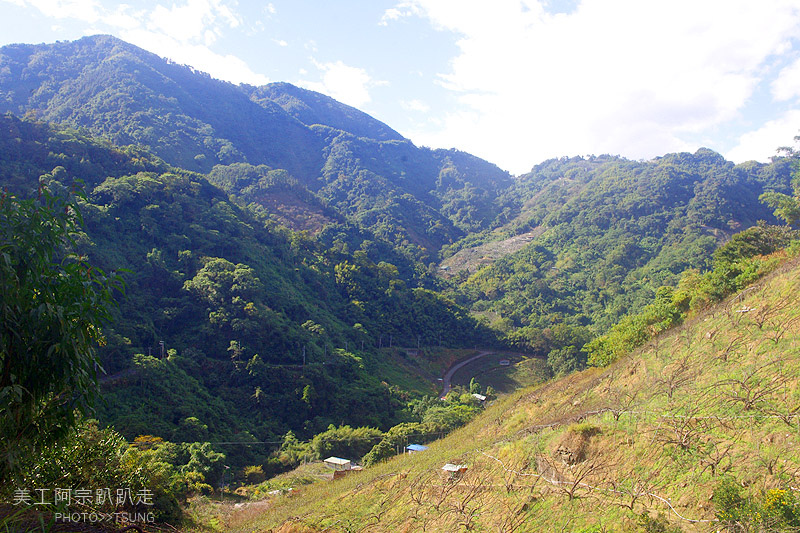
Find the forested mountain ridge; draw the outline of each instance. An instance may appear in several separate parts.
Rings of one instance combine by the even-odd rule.
[[[459,283],[455,298],[488,318],[497,328],[507,330],[509,341],[543,354],[577,344],[610,326],[622,316],[639,310],[661,285],[676,285],[679,275],[688,268],[708,269],[712,252],[734,234],[761,221],[776,222],[772,211],[758,200],[763,191],[790,192],[792,158],[776,158],[769,165],[753,162],[735,165],[709,149],[701,149],[694,153],[668,154],[650,161],[633,161],[611,156],[563,158],[546,161],[516,180],[514,186],[501,195],[500,205],[506,205],[511,213],[510,221],[494,231],[477,234],[463,241],[464,247],[444,263],[454,265],[445,275]],[[476,249],[495,256],[473,254],[468,262],[471,246],[486,242]],[[502,244],[514,253],[501,254]],[[463,243],[459,243],[450,248],[451,253]],[[493,246],[493,240],[507,240]]]
[[[126,294],[117,294],[118,308],[104,330],[106,342],[100,353],[105,372],[117,377],[106,385],[98,412],[103,423],[111,423],[130,439],[145,433],[178,440],[276,440],[290,430],[305,438],[325,429],[332,423],[388,428],[400,418],[407,392],[382,381],[386,355],[377,351],[381,344],[450,343],[486,343],[492,336],[457,306],[426,287],[416,276],[417,266],[390,245],[365,231],[332,221],[313,237],[285,229],[264,212],[242,208],[200,174],[173,167],[137,147],[118,148],[71,130],[0,115],[0,179],[6,192],[34,197],[42,186],[64,194],[72,187],[83,187],[87,198],[79,202],[85,230],[75,237],[77,253],[106,272],[121,272]],[[218,176],[261,176],[277,186],[287,185],[265,168],[245,166],[217,167]],[[250,460],[264,460],[271,449]]]
[[[278,82],[258,87],[245,86],[245,90],[254,102],[273,102],[279,105],[288,113],[307,126],[318,124],[327,126],[350,133],[358,137],[364,137],[380,141],[392,140],[401,141],[406,139],[387,125],[375,120],[364,112],[341,103],[326,95],[305,89],[283,82]]]
[[[443,245],[463,237],[466,231],[488,227],[495,219],[487,209],[501,189],[510,183],[509,175],[489,163],[456,151],[420,149],[385,125],[363,113],[322,95],[281,83],[263,87],[239,86],[217,80],[186,66],[174,64],[108,35],[46,45],[10,45],[0,49],[0,110],[21,115],[32,113],[41,120],[86,128],[93,134],[105,136],[118,145],[138,144],[148,148],[169,163],[190,170],[208,172],[217,164],[246,163],[287,170],[298,182],[344,213],[361,212],[358,223],[406,248],[409,254],[422,258],[431,256]],[[479,208],[464,208],[463,203],[481,203]]]
[[[645,162],[610,156],[563,158],[540,163],[528,174],[513,179],[490,163],[460,151],[419,148],[384,124],[326,96],[283,83],[257,87],[220,82],[187,66],[176,65],[108,35],[49,45],[11,45],[0,49],[0,107],[54,122],[68,123],[109,138],[113,143],[149,146],[162,158],[157,173],[171,172],[166,164],[207,171],[206,179],[224,191],[230,204],[279,232],[281,226],[312,232],[311,246],[349,257],[334,275],[342,286],[359,264],[354,252],[364,251],[374,266],[383,262],[398,268],[395,277],[414,286],[421,282],[432,289],[437,255],[446,257],[477,244],[512,238],[514,244],[490,257],[478,256],[479,266],[445,275],[454,286],[448,295],[503,333],[510,345],[542,355],[569,350],[571,359],[580,358],[579,347],[629,312],[637,312],[662,284],[674,284],[684,268],[706,268],[712,251],[734,232],[774,216],[757,199],[764,190],[789,191],[790,162],[779,157],[771,164],[748,163],[736,166],[710,150],[668,155]],[[369,299],[356,282],[347,295],[356,309]],[[161,233],[161,210],[151,210],[144,226]],[[27,179],[54,169],[35,165]],[[132,173],[114,171],[107,175],[119,178]],[[10,181],[23,178],[10,172]]]

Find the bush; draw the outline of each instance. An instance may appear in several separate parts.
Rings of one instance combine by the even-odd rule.
[[[257,465],[245,467],[242,472],[245,479],[248,484],[257,484],[263,482],[265,478],[265,474],[261,465]]]
[[[670,525],[665,516],[661,512],[656,518],[652,518],[647,512],[643,512],[639,517],[637,524],[645,533],[681,533],[682,529],[677,526]]]
[[[795,530],[800,529],[800,502],[794,492],[783,489],[773,489],[766,492],[763,502],[763,508],[765,517],[775,526],[782,526]]]
[[[170,485],[171,465],[155,460],[140,460],[140,455],[145,453],[155,458],[154,447],[144,453],[133,447],[129,448],[123,437],[112,429],[100,429],[95,421],[81,421],[61,443],[49,446],[25,459],[22,471],[11,486],[0,491],[27,490],[32,494],[37,494],[36,489],[44,489],[51,497],[55,488],[89,491],[93,494],[108,489],[115,495],[117,490],[129,489],[133,498],[125,504],[125,509],[132,512],[153,512],[157,521],[179,521],[183,514]],[[112,501],[104,505],[95,502],[98,509],[108,512],[118,510]],[[152,505],[139,502],[137,495],[149,494]],[[76,511],[86,510],[77,507]]]
[[[331,425],[328,430],[315,436],[311,442],[311,447],[318,459],[324,459],[331,456],[335,456],[353,459],[359,459],[369,452],[372,448],[381,438],[383,434],[380,430],[366,427],[354,428],[347,426],[336,427]]]

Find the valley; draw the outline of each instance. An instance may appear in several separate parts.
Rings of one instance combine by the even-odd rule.
[[[790,148],[768,163],[734,163],[706,148],[637,161],[607,154],[548,159],[518,177],[464,151],[418,147],[389,126],[323,94],[282,83],[233,85],[150,53],[110,35],[0,49],[0,270],[4,293],[0,377],[0,493],[7,504],[59,483],[73,491],[121,487],[153,497],[155,504],[103,502],[98,508],[154,513],[152,530],[309,532],[316,531],[796,531],[800,526],[798,306],[799,153]],[[37,507],[15,515],[0,507],[0,525],[13,532],[36,526]],[[347,458],[365,469],[332,480],[320,462],[329,457]],[[404,454],[409,443],[429,449]],[[447,474],[444,464],[465,466]]]

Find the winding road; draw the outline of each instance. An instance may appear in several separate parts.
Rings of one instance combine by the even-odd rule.
[[[452,378],[457,371],[468,364],[487,355],[494,354],[494,351],[481,351],[476,355],[462,361],[460,361],[452,365],[446,372],[443,377],[443,390],[440,397],[443,398],[451,391],[451,382]]]

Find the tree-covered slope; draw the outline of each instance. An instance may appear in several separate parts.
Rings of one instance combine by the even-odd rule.
[[[291,429],[304,437],[325,429],[331,422],[387,428],[397,420],[404,392],[382,381],[383,375],[375,370],[386,355],[377,348],[391,336],[394,344],[473,343],[486,341],[486,333],[458,306],[420,285],[416,266],[385,241],[341,223],[328,225],[314,237],[285,229],[270,218],[269,211],[243,208],[202,175],[173,167],[139,149],[115,147],[79,133],[5,115],[0,118],[0,184],[14,194],[35,195],[41,183],[65,192],[82,181],[87,197],[80,202],[85,232],[76,237],[77,251],[106,272],[120,272],[127,287],[112,322],[104,329],[107,341],[100,354],[109,378],[105,380],[100,417],[132,439],[141,432],[181,440],[274,440]]]
[[[207,172],[219,164],[245,163],[286,170],[307,189],[318,194],[344,213],[370,209],[371,213],[358,221],[419,257],[431,256],[441,246],[463,237],[464,231],[487,226],[494,217],[452,205],[460,199],[481,198],[483,203],[491,202],[510,179],[507,173],[484,161],[451,152],[420,149],[382,123],[329,97],[285,84],[274,84],[263,87],[237,86],[214,79],[187,66],[174,64],[110,36],[91,36],[75,41],[43,45],[10,45],[0,49],[0,110],[22,115],[32,113],[40,119],[84,128],[119,145],[141,144],[171,164],[191,170]]]
[[[187,66],[175,64],[111,36],[98,36],[48,45],[8,45],[0,53],[0,92],[3,96],[2,110],[21,115],[31,111],[41,120],[88,128],[92,133],[109,138],[116,145],[139,144],[150,148],[169,163],[193,170],[208,170],[216,163],[228,163],[246,160],[286,169],[300,176],[309,175],[318,164],[319,141],[298,121],[270,102],[254,103],[237,86],[211,78]]]
[[[737,166],[710,150],[702,149],[695,153],[669,154],[645,163],[608,156],[551,160],[540,164],[505,193],[503,201],[512,213],[511,221],[493,234],[483,234],[483,241],[525,235],[507,246],[515,252],[494,258],[473,254],[473,262],[457,260],[470,250],[462,249],[449,261],[460,266],[447,275],[458,281],[459,300],[509,332],[510,340],[545,354],[602,331],[624,315],[639,310],[661,285],[674,284],[683,269],[709,267],[712,252],[734,233],[755,224],[758,220],[775,221],[770,209],[759,201],[759,195],[766,190],[789,191],[791,169],[790,158],[780,158],[769,164],[747,163]],[[552,327],[571,327],[560,333]]]
[[[269,106],[273,102],[278,104],[288,113],[307,126],[318,124],[327,126],[350,133],[358,137],[364,137],[380,141],[391,140],[404,140],[402,135],[358,109],[348,106],[320,93],[297,87],[288,83],[279,82],[257,87],[245,87],[251,99],[259,103],[264,102]]]

